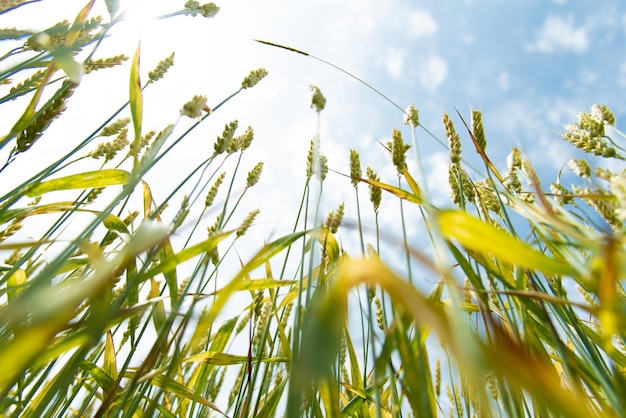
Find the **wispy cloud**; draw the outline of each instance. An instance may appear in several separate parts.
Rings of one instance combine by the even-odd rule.
[[[573,16],[548,16],[544,22],[543,26],[537,31],[536,38],[532,43],[526,45],[527,50],[547,53],[562,52],[574,52],[580,54],[585,52],[590,44],[588,30],[584,27],[575,27]]]
[[[422,86],[430,90],[436,90],[445,80],[448,74],[448,65],[444,59],[437,55],[431,55],[419,68],[418,78]]]
[[[442,206],[450,204],[450,187],[448,181],[448,172],[449,158],[447,153],[438,151],[431,154],[426,158],[425,165],[427,172],[427,178],[426,180],[432,202],[437,206]]]
[[[405,66],[405,61],[408,54],[407,50],[403,48],[389,47],[386,52],[385,67],[389,75],[396,79],[401,76]]]
[[[414,10],[408,14],[407,31],[409,38],[414,39],[419,39],[434,34],[438,29],[438,23],[429,12],[420,10]]]

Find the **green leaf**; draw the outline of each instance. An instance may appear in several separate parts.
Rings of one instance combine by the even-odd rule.
[[[217,406],[188,387],[168,377],[160,375],[156,375],[151,380],[152,385],[163,389],[176,395],[181,396],[192,401],[197,402],[212,409],[221,414],[225,415]],[[127,372],[126,375],[131,378],[135,376],[133,372]]]
[[[112,334],[110,330],[106,332],[105,341],[104,360],[103,371],[114,380],[117,378],[117,368],[116,355],[114,343]]]
[[[131,68],[129,84],[129,99],[131,114],[134,130],[134,141],[131,149],[133,149],[141,140],[142,121],[143,111],[143,102],[142,91],[139,72],[140,62],[140,45],[138,45],[133,59],[131,64]]]
[[[130,234],[130,233],[125,223],[117,216],[110,213],[106,215],[103,221],[103,225],[110,231],[114,231],[125,234]]]
[[[32,197],[55,191],[94,188],[100,188],[115,185],[124,185],[130,180],[130,174],[126,171],[118,169],[105,169],[103,170],[85,172],[51,180],[40,183],[34,186],[27,191],[26,195]]]
[[[81,362],[80,367],[90,375],[95,381],[105,392],[110,392],[115,386],[115,379],[111,376],[104,370],[100,368],[93,363],[85,360]]]

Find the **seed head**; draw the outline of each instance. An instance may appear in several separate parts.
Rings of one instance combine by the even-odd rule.
[[[391,152],[392,161],[397,170],[398,174],[402,173],[402,172],[406,167],[406,153],[410,147],[410,145],[404,143],[401,132],[397,129],[393,129],[392,134],[392,141],[386,143]]]
[[[88,60],[85,64],[85,70],[84,68],[85,75],[95,71],[107,68],[111,68],[122,64],[123,62],[128,60],[128,57],[123,54],[107,58],[94,60]]]
[[[66,80],[51,99],[35,115],[31,123],[22,131],[16,136],[16,146],[14,152],[15,154],[23,152],[29,149],[43,134],[45,130],[49,127],[53,120],[57,118],[65,111],[67,99],[72,95],[78,85]]]
[[[597,212],[611,227],[615,232],[619,232],[623,227],[623,212],[617,210],[621,209],[616,202],[612,202],[607,198],[611,195],[602,189],[590,189],[588,186],[583,189],[573,186],[574,193],[584,196],[583,200]],[[612,186],[611,193],[621,193],[619,184],[616,184],[620,181],[618,178]]]
[[[254,138],[254,134],[252,126],[248,126],[243,134],[237,138],[237,142],[239,145],[239,149],[243,151],[247,149],[251,144]]]
[[[350,170],[351,182],[354,187],[357,188],[359,181],[358,179],[362,177],[362,172],[360,163],[359,152],[354,149],[350,149]]]
[[[23,94],[30,90],[38,87],[40,83],[43,79],[45,71],[43,70],[39,70],[23,81],[15,85],[10,88],[10,93],[19,92],[17,93]],[[10,82],[10,79],[5,79],[2,84]]]
[[[122,128],[118,135],[113,141],[101,144],[95,150],[90,153],[89,152],[89,156],[95,159],[99,159],[101,157],[105,157],[105,162],[112,160],[119,151],[126,147],[130,143],[127,137],[128,129],[126,128]]]
[[[311,98],[311,106],[315,111],[320,112],[324,109],[326,103],[326,99],[321,92],[321,90],[316,86],[312,85],[310,86]]]
[[[460,206],[463,206],[463,197],[465,202],[474,203],[476,199],[475,189],[466,171],[462,168],[460,164],[450,164],[448,170],[448,180],[451,190],[451,198],[454,203]]]
[[[263,162],[259,162],[248,174],[247,177],[246,188],[248,188],[252,187],[256,184],[258,183],[260,176],[262,172],[263,164]]]
[[[615,121],[614,116],[607,107],[596,104],[592,108],[590,113],[580,113],[578,117],[578,123],[565,125],[565,133],[561,134],[564,139],[585,152],[604,157],[610,157],[624,160],[626,158],[618,153],[617,150],[605,135],[605,125],[613,125]]]
[[[568,167],[577,175],[582,178],[589,178],[591,175],[591,169],[586,161],[582,159],[578,160],[570,159],[568,162]]]
[[[475,183],[479,201],[482,205],[485,210],[490,210],[496,213],[496,214],[500,214],[501,208],[497,197],[495,193],[491,184],[486,180],[484,181],[480,181]]]
[[[184,196],[179,210],[174,219],[172,226],[172,230],[175,230],[179,228],[182,224],[189,213],[190,212],[189,207],[189,200],[188,196]]]
[[[328,171],[328,163],[327,158],[325,155],[321,154],[319,156],[319,172],[316,172],[317,179],[323,182],[325,179],[327,175]]]
[[[226,173],[222,172],[217,178],[215,182],[211,187],[208,192],[205,201],[205,205],[206,207],[210,207],[212,205],[219,190],[219,188],[223,181],[225,177]]]
[[[191,0],[185,3],[184,13],[191,16],[195,17],[199,14],[206,18],[211,18],[215,16],[219,12],[220,8],[215,4],[211,2],[200,6],[199,1]]]
[[[195,95],[190,101],[186,103],[180,111],[181,115],[187,116],[191,118],[198,118],[202,116],[203,109],[209,113],[211,112],[207,106],[207,97],[205,96]]]
[[[378,187],[369,184],[370,200],[373,205],[375,211],[377,214],[382,198],[382,190]],[[366,174],[369,180],[379,182],[380,179],[372,168],[368,166],[366,170]]]
[[[307,159],[306,172],[307,179],[310,179],[314,173],[314,161],[316,153],[316,143],[314,139],[310,140],[310,145],[309,150],[307,155]]]
[[[246,218],[242,221],[241,225],[237,228],[236,232],[236,236],[239,237],[243,236],[249,228],[260,211],[259,209],[254,209],[256,210],[251,211]]]
[[[0,29],[0,40],[19,39],[29,34],[29,32],[24,30],[19,30],[14,27],[12,28],[4,28]],[[26,2],[25,0],[19,1],[21,0],[14,0],[12,1],[5,1],[0,4],[0,12],[3,12],[9,8],[20,3]]]
[[[571,192],[564,187],[560,182],[552,182],[550,185],[550,190],[554,195],[554,199],[557,203],[561,205],[570,204],[574,203],[574,199]]]
[[[592,105],[591,112],[592,117],[596,120],[607,125],[613,126],[615,122],[615,118],[612,112],[608,108],[607,106],[596,103],[596,104]]]
[[[226,151],[232,152],[233,148],[231,147],[231,143],[235,132],[238,127],[238,120],[234,120],[225,126],[222,135],[218,137],[214,146],[214,150],[216,155],[220,154]]]
[[[403,119],[403,123],[412,127],[415,128],[420,125],[419,124],[419,113],[417,108],[416,110],[412,104],[405,109],[405,111]]]
[[[153,70],[148,73],[149,81],[147,82],[154,82],[164,77],[165,73],[174,65],[174,58],[175,54],[173,51],[172,54],[158,63],[154,70]]]
[[[522,167],[522,162],[521,155],[519,149],[516,148],[512,148],[511,151],[507,157],[507,166],[509,171],[512,171],[516,169],[521,169]]]
[[[516,170],[514,170],[507,173],[506,177],[504,179],[503,184],[507,190],[513,193],[519,194],[522,190],[522,185]]]
[[[264,68],[260,68],[251,71],[248,76],[245,77],[242,83],[242,88],[245,89],[252,88],[265,77],[268,75],[268,71]]]
[[[338,228],[341,224],[344,214],[344,203],[341,203],[339,207],[336,211],[332,211],[328,214],[325,225],[330,231],[330,232],[334,234],[337,232]]]
[[[442,120],[445,130],[445,134],[448,139],[450,160],[452,164],[457,164],[461,162],[461,143],[460,138],[456,131],[452,121],[447,113],[444,113]]]
[[[127,126],[130,121],[130,118],[121,118],[103,128],[100,134],[100,136],[106,137],[118,134],[123,128]]]
[[[482,120],[482,113],[476,110],[472,110],[472,132],[474,137],[481,148],[481,149],[485,150],[486,146],[486,142]]]

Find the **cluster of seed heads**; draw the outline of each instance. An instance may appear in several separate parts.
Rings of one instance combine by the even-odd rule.
[[[614,116],[606,106],[594,104],[591,109],[590,113],[583,112],[579,114],[577,123],[569,124],[565,125],[565,132],[561,135],[564,139],[585,152],[598,156],[625,159],[617,150],[610,139],[606,136],[605,127],[614,125],[615,120]]]

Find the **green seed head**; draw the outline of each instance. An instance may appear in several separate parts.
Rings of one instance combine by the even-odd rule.
[[[324,109],[326,103],[326,99],[321,92],[321,90],[316,86],[312,85],[310,86],[311,98],[311,106],[315,111],[320,112]]]
[[[350,149],[350,170],[351,182],[354,187],[357,188],[359,182],[358,180],[362,175],[362,171],[361,169],[359,153],[354,149]]]

